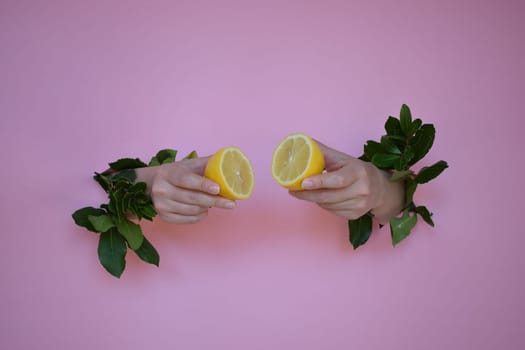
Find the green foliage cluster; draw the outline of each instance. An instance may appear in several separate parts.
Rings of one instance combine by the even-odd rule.
[[[441,160],[430,166],[423,167],[417,174],[410,168],[427,155],[433,145],[435,137],[435,129],[433,124],[424,124],[420,118],[413,119],[409,107],[403,103],[399,118],[389,116],[385,124],[386,134],[381,137],[379,142],[370,140],[364,145],[364,152],[360,159],[371,162],[379,168],[391,172],[391,181],[405,181],[405,199],[404,208],[401,215],[390,219],[390,229],[392,241],[394,246],[407,237],[416,224],[419,216],[429,225],[434,226],[431,212],[424,206],[419,206],[414,203],[414,194],[418,185],[429,182],[441,174],[448,166],[447,162]],[[360,218],[348,221],[349,231],[349,239],[355,249],[366,243],[372,233],[372,213],[367,213]]]
[[[103,267],[112,275],[119,278],[125,269],[125,258],[129,247],[144,262],[159,266],[160,258],[157,251],[144,235],[141,226],[135,222],[144,219],[151,221],[157,215],[151,198],[147,193],[147,184],[143,182],[136,182],[136,168],[140,168],[174,162],[177,154],[177,150],[165,149],[158,152],[147,164],[137,158],[123,158],[109,164],[109,169],[101,173],[95,173],[94,179],[108,195],[108,203],[101,204],[99,208],[91,207],[84,207],[71,214],[76,224],[92,232],[99,234],[98,253],[99,260]],[[194,150],[185,159],[194,158],[198,155]]]

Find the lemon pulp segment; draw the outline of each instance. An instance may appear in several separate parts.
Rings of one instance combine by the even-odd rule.
[[[321,173],[325,165],[323,155],[316,142],[307,135],[300,133],[288,135],[277,147],[274,152],[272,159],[272,175],[275,181],[282,186],[291,189],[302,189],[301,184],[302,180],[309,176]]]
[[[224,175],[226,183],[231,191],[241,197],[251,194],[253,188],[254,180],[253,170],[249,161],[244,155],[237,150],[233,149],[234,150],[227,150],[222,158],[221,167],[222,172]]]
[[[230,199],[246,199],[252,195],[254,184],[254,172],[250,161],[238,147],[225,147],[214,154],[209,160],[205,170],[204,176],[214,181],[220,186],[220,195]]]

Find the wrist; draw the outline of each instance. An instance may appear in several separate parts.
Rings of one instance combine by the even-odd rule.
[[[377,174],[379,187],[378,199],[375,206],[371,210],[372,214],[380,224],[385,224],[393,217],[397,216],[403,209],[405,187],[403,181],[390,181],[391,173],[386,171],[381,170],[374,166],[373,166]]]

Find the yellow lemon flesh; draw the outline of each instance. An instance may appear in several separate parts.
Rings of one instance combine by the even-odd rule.
[[[240,199],[246,199],[250,197],[253,191],[254,185],[254,172],[250,161],[240,149],[236,147],[225,147],[216,152],[210,159],[207,164],[204,175],[207,178],[217,183],[220,187],[220,195],[233,200]]]
[[[272,159],[271,168],[272,176],[279,185],[292,190],[302,190],[301,184],[304,179],[310,176],[319,174],[323,172],[325,165],[324,157],[318,145],[312,138],[305,134],[301,133],[295,133],[289,135],[281,141],[274,151]]]

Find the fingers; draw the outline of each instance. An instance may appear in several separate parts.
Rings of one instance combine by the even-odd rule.
[[[354,220],[359,218],[365,214],[366,214],[366,211],[352,210],[339,210],[335,211],[329,211],[332,213],[336,215],[344,218],[348,220]]]
[[[206,217],[209,208],[216,207],[227,209],[233,209],[236,205],[235,201],[229,200],[218,195],[220,188],[216,183],[192,171],[203,171],[208,159],[206,158],[198,158],[164,165],[159,168],[152,185],[151,194],[155,208],[161,219],[170,223],[192,223],[197,222]]]
[[[346,210],[349,208],[354,208],[358,206],[361,200],[362,199],[358,197],[356,198],[351,198],[340,202],[330,203],[318,203],[319,206],[324,209],[334,211]]]
[[[232,209],[236,206],[236,202],[217,196],[211,196],[201,192],[185,190],[178,190],[172,187],[167,191],[161,194],[156,188],[154,193],[153,200],[155,208],[158,213],[160,218],[165,221],[171,223],[193,223],[201,220],[207,215],[209,208],[216,207],[226,209]]]
[[[191,216],[187,216],[175,213],[159,213],[159,217],[164,221],[169,223],[178,224],[191,224],[196,223],[204,219],[207,215],[207,211],[204,213],[202,213],[198,215]]]
[[[344,188],[350,186],[358,179],[358,175],[353,171],[352,167],[347,166],[333,172],[329,172],[307,178],[308,179],[303,180],[302,185],[303,189],[307,190],[322,189],[337,189]]]
[[[346,191],[322,190],[324,191],[290,191],[291,195],[299,199],[310,201],[316,203],[320,207],[337,215],[351,220],[358,218],[366,213],[370,210],[368,203],[367,197],[359,194]]]
[[[228,209],[231,209],[235,207],[235,202],[231,200],[204,192],[198,189],[202,187],[202,176],[201,179],[197,179],[197,182],[201,184],[196,186],[197,190],[192,190],[181,187],[175,186],[169,182],[160,180],[155,182],[152,189],[152,196],[156,205],[160,206],[164,203],[170,203],[174,202],[206,208],[217,207]],[[178,208],[172,208],[168,206],[167,208],[161,207],[160,209],[167,211],[174,211]],[[186,180],[183,180],[183,183],[187,184]],[[192,178],[189,182],[193,181]]]
[[[366,197],[360,196],[361,197],[354,198],[344,201],[336,203],[320,203],[319,206],[324,209],[334,213],[335,214],[352,220],[358,218],[367,213],[370,209]]]
[[[220,190],[219,185],[203,176],[209,157],[202,157],[180,161],[160,166],[151,186],[152,199],[161,219],[171,223],[192,223],[200,221],[207,216],[209,208],[216,207],[230,209],[235,208],[236,202],[219,196]],[[299,199],[316,203],[323,208],[345,218],[357,218],[368,211],[367,205],[370,189],[366,180],[367,174],[361,161],[327,146],[317,141],[325,159],[327,173],[306,178],[302,184],[304,191],[290,191],[291,195]]]
[[[219,185],[212,181],[194,172],[195,171],[205,171],[203,170],[207,163],[207,158],[196,158],[198,159],[184,160],[179,163],[169,164],[172,166],[164,168],[164,176],[169,183],[173,186],[191,190],[200,191],[214,195],[218,194],[220,190]]]
[[[178,202],[165,198],[158,200],[155,204],[157,210],[162,213],[174,213],[186,216],[196,216],[204,213],[208,211],[208,207],[203,207],[195,205],[187,204]]]
[[[377,195],[377,191],[372,184],[371,179],[363,162],[357,159],[352,159],[348,158],[343,166],[337,170],[319,175],[310,177],[304,180],[302,185],[305,190],[301,191],[290,191],[291,195],[299,199],[316,203],[322,208],[336,215],[350,219],[356,219],[363,215],[371,209]]]
[[[205,157],[202,157],[190,159],[183,160],[177,163],[187,168],[192,172],[199,175],[203,175],[204,171],[209,159],[210,159],[210,156]]]
[[[156,190],[156,194],[153,198],[155,208],[162,220],[172,223],[193,223],[201,220],[207,215],[209,208],[214,207],[228,209],[232,209],[236,206],[235,202],[221,197],[208,195],[200,192],[185,190],[176,190],[171,187],[171,192],[166,192],[161,195]]]
[[[358,198],[366,196],[366,190],[362,188],[358,185],[359,186],[352,186],[341,189],[323,189],[304,191],[289,191],[290,194],[296,198],[320,204],[331,204],[340,203],[352,200]]]

